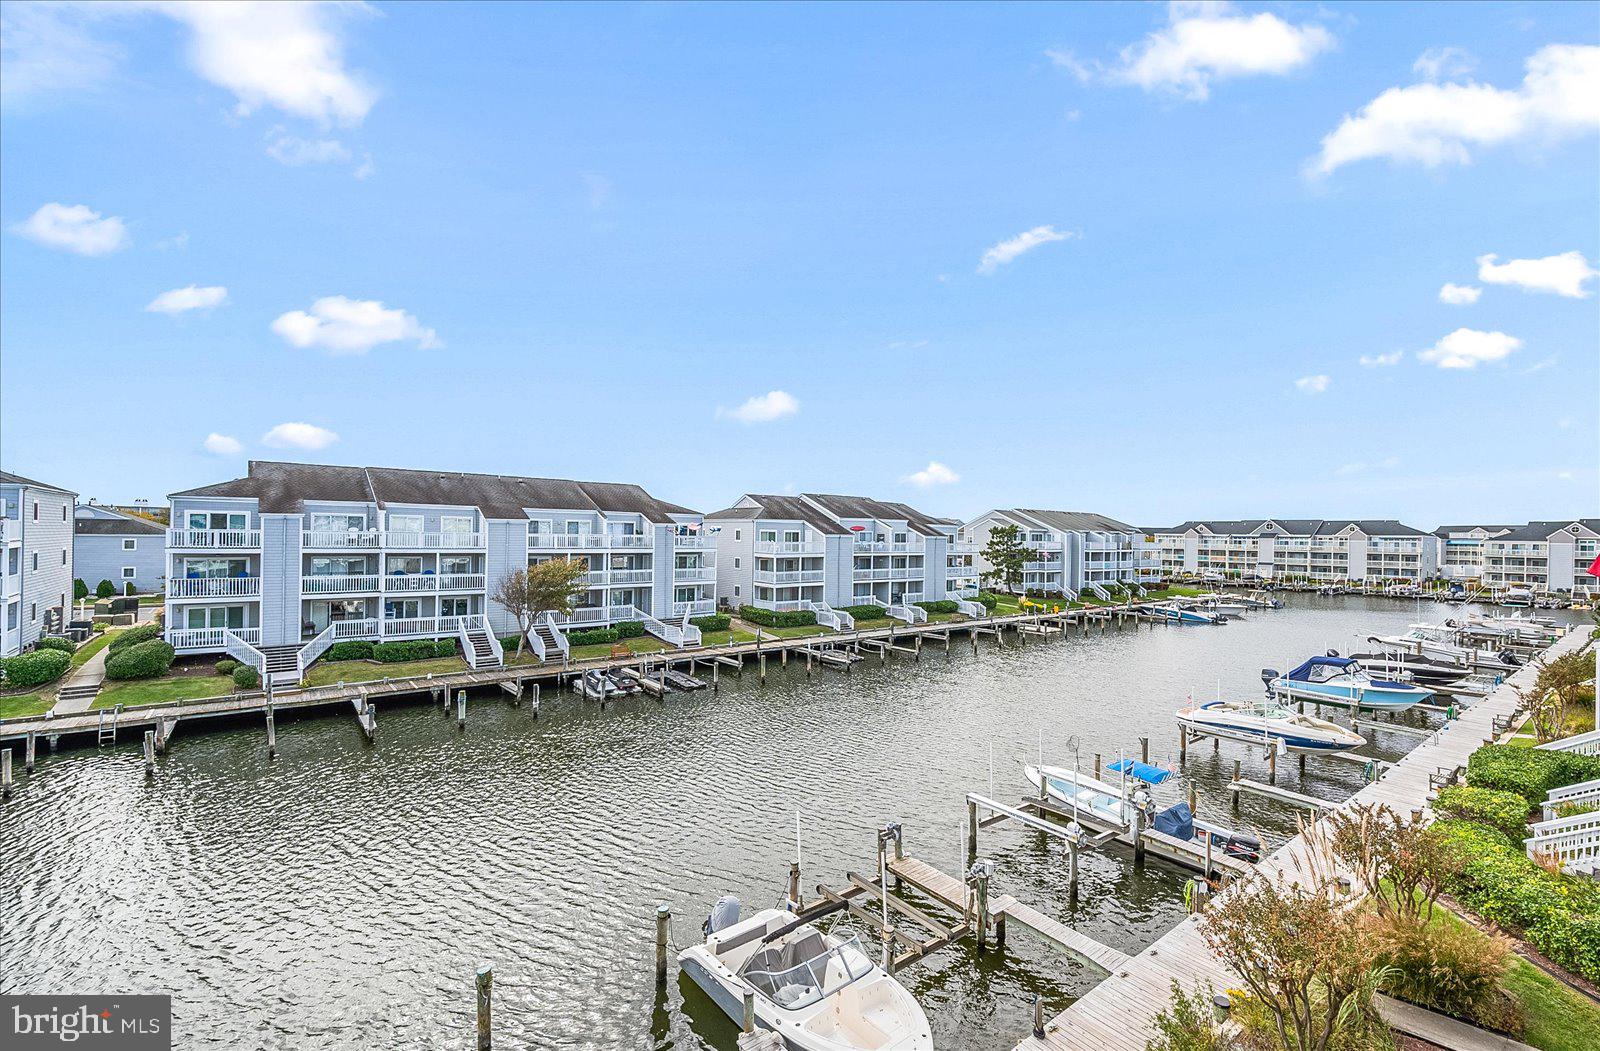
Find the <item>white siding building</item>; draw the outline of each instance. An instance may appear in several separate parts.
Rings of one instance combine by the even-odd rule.
[[[155,594],[162,590],[167,569],[165,549],[166,527],[148,519],[92,503],[78,506],[74,513],[74,571],[93,595],[101,581],[110,581],[118,593]]]
[[[1022,544],[1040,556],[1024,565],[1023,589],[1074,597],[1085,591],[1107,598],[1106,585],[1139,586],[1155,583],[1161,576],[1158,548],[1143,530],[1103,515],[1085,512],[1011,508],[991,510],[963,526],[963,532],[979,550],[975,561],[981,573],[988,574],[993,568],[981,554],[994,528],[1008,525],[1017,527]]]
[[[1483,583],[1492,588],[1526,587],[1538,592],[1581,592],[1593,595],[1600,583],[1588,570],[1600,552],[1600,519],[1533,522],[1485,541],[1483,545],[1484,564]]]
[[[1267,519],[1192,521],[1155,533],[1163,569],[1170,575],[1185,574],[1223,579],[1306,580],[1317,582],[1415,582],[1439,576],[1439,537],[1391,520],[1329,520]]]
[[[1503,536],[1519,527],[1509,524],[1444,525],[1433,531],[1440,544],[1439,561],[1440,575],[1451,580],[1482,580],[1485,568],[1485,545],[1489,540]]]
[[[74,573],[72,559],[73,539],[72,510],[77,495],[67,490],[0,471],[0,656],[11,656],[32,648],[44,634],[64,632],[69,617]]]

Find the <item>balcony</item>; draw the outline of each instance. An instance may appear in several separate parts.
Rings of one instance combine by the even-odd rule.
[[[695,567],[693,568],[675,568],[673,572],[673,579],[680,583],[707,582],[716,582],[716,569],[712,567]]]
[[[975,577],[980,574],[980,570],[976,565],[966,564],[953,564],[947,566],[947,577]]]
[[[486,585],[486,578],[484,574],[469,573],[465,574],[456,574],[446,573],[439,576],[439,590],[444,591],[482,591]]]
[[[857,540],[854,545],[854,551],[859,552],[922,554],[925,549],[924,543],[920,540],[913,542],[898,543],[894,542]]]
[[[1060,573],[1064,564],[1061,560],[1045,560],[1047,561],[1027,562],[1023,565],[1024,572],[1037,573]]]
[[[386,594],[405,593],[432,592],[438,589],[438,579],[436,575],[424,574],[390,574],[382,577],[382,589]]]
[[[655,577],[652,569],[628,569],[618,570],[614,569],[609,571],[609,583],[613,585],[627,585],[651,583]]]
[[[248,550],[259,549],[261,545],[261,532],[257,529],[223,530],[199,529],[168,529],[167,534],[167,546],[169,550]]]
[[[980,553],[980,546],[976,541],[966,540],[952,540],[948,543],[948,553],[952,555],[976,555]]]
[[[673,545],[675,549],[684,550],[707,550],[715,548],[714,538],[707,534],[673,534]]]
[[[822,569],[790,571],[775,571],[756,569],[753,576],[757,583],[779,586],[788,586],[804,584],[823,584],[825,573]]]
[[[630,535],[595,533],[563,534],[557,533],[529,533],[528,538],[528,548],[534,551],[558,551],[628,549],[647,549],[654,547],[651,538],[643,534]]]
[[[715,613],[716,604],[714,599],[707,598],[690,602],[673,602],[671,613],[672,617],[681,617],[686,614],[693,616],[709,615]]]
[[[344,530],[340,531],[302,531],[302,547],[306,549],[376,549],[380,547],[383,535],[379,530]]]
[[[447,637],[456,635],[463,620],[478,616],[474,613],[465,618],[455,616],[407,618],[352,618],[330,622],[335,640],[359,639],[391,639]]]
[[[225,649],[225,635],[230,632],[243,641],[252,645],[260,644],[260,627],[252,628],[239,628],[169,629],[166,633],[166,640],[176,651],[183,652],[207,650],[218,651]]]
[[[382,546],[389,549],[408,550],[463,550],[480,549],[484,547],[484,533],[424,532],[406,530],[382,532]]]
[[[321,595],[330,594],[373,593],[379,590],[379,577],[375,574],[344,575],[339,574],[302,575],[301,590],[303,594]]]
[[[754,546],[754,554],[762,555],[822,556],[825,552],[825,544],[821,541],[802,541],[798,542],[780,541],[755,541]]]
[[[166,585],[167,598],[187,599],[194,598],[227,598],[260,597],[262,580],[258,577],[219,577],[169,578]]]

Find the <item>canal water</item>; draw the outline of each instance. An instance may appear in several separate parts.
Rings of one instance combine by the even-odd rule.
[[[1174,712],[1188,696],[1257,696],[1262,667],[1286,668],[1324,649],[1359,650],[1367,634],[1445,616],[1445,606],[1298,594],[1289,607],[1218,626],[1140,628],[1016,644],[929,646],[919,662],[900,656],[806,677],[802,663],[723,679],[721,692],[626,700],[603,711],[571,694],[547,696],[539,718],[493,691],[472,697],[466,729],[425,703],[382,708],[376,748],[365,745],[348,711],[280,722],[277,761],[267,761],[261,727],[181,728],[153,780],[145,779],[136,742],[46,757],[0,812],[0,986],[6,992],[171,992],[178,1048],[470,1047],[475,968],[494,965],[496,1046],[582,1048],[733,1048],[736,1028],[675,969],[665,993],[655,991],[651,964],[655,905],[672,908],[674,951],[693,942],[710,902],[731,892],[756,909],[778,901],[795,851],[797,812],[807,888],[874,868],[874,828],[901,820],[907,852],[958,873],[967,790],[1020,798],[1023,761],[1111,760],[1149,736],[1153,762],[1177,761]],[[1122,950],[1135,953],[1181,919],[1184,875],[1153,861],[1137,872],[1127,852],[1088,850],[1081,860],[1081,903],[1067,907],[1064,848],[1036,832],[1000,827],[983,831],[979,852],[999,862],[995,886]],[[1023,929],[1013,928],[1005,950],[978,961],[969,945],[945,951],[902,975],[928,1013],[940,1048],[1006,1048],[1028,1030],[1034,993],[1054,1012],[1088,989],[1096,976]],[[1193,781],[1202,814],[1227,820],[1226,782],[1238,757],[1248,776],[1266,777],[1261,751],[1200,743],[1160,801],[1176,801]],[[1312,759],[1302,784],[1291,761],[1280,767],[1280,785],[1336,799],[1360,786],[1360,766]],[[1281,805],[1247,797],[1238,821],[1276,845],[1294,828]],[[1380,731],[1368,750],[1395,759],[1414,739]]]

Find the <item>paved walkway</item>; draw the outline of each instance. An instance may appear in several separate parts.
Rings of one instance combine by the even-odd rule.
[[[100,686],[105,679],[105,665],[110,647],[104,647],[77,669],[67,680],[58,693],[58,700],[52,711],[54,717],[88,711]]]

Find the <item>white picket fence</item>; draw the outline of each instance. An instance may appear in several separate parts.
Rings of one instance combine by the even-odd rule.
[[[1590,812],[1569,817],[1540,822],[1530,826],[1531,835],[1524,840],[1529,858],[1545,857],[1556,860],[1564,871],[1577,875],[1594,875],[1600,866],[1600,812]]]

